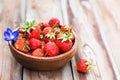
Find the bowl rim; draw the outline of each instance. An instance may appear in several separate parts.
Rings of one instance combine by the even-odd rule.
[[[77,41],[77,40],[75,32],[72,30],[73,35],[74,33],[75,39],[74,43],[72,47],[69,51],[68,51],[64,53],[60,54],[56,56],[48,57],[38,57],[26,54],[23,52],[16,49],[15,48],[12,44],[12,42],[10,40],[8,43],[10,47],[20,55],[21,55],[28,58],[39,60],[53,60],[51,59],[58,60],[56,59],[64,57],[67,58],[65,56],[71,53],[71,51],[72,53],[75,47],[76,49]]]

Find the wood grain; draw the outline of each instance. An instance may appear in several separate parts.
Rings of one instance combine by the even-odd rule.
[[[31,0],[27,3],[27,7],[26,20],[31,20],[36,19],[38,21],[43,22],[41,21],[46,22],[48,22],[49,19],[53,17],[59,18],[61,22],[62,25],[63,23],[63,21],[61,9],[61,5],[59,0]],[[23,80],[73,80],[72,75],[70,64],[69,63],[67,64],[62,68],[58,70],[49,72],[38,72],[32,71],[25,69],[24,68],[23,76]]]
[[[81,49],[78,49],[78,51],[76,55],[72,60],[72,65],[73,69],[74,77],[75,80],[78,80],[79,77],[79,80],[106,80],[104,79],[113,80],[118,80],[120,75],[118,69],[114,63],[116,63],[113,58],[112,53],[110,50],[109,46],[110,42],[109,43],[105,43],[107,42],[106,37],[107,36],[103,30],[105,29],[102,27],[109,26],[105,24],[104,23],[103,21],[104,19],[100,17],[103,17],[105,13],[102,14],[102,10],[100,9],[99,10],[99,5],[98,5],[101,0],[97,3],[97,1],[95,0],[88,0],[90,1],[84,0],[75,0],[77,1],[71,0],[69,1],[67,0],[67,4],[65,4],[69,7],[65,10],[68,10],[69,20],[70,23],[73,23],[74,27],[73,27],[78,35],[78,40],[80,41],[78,47]],[[96,64],[96,66],[92,69],[94,70],[89,71],[88,74],[86,74],[78,73],[76,70],[76,64],[80,58],[90,58],[85,55],[84,47],[88,47],[86,49],[89,53],[91,49],[91,52],[93,55],[95,59],[94,60]],[[102,0],[102,2],[101,3],[103,8],[102,9],[104,9],[103,5],[104,1]],[[103,15],[99,15],[99,11],[100,13]],[[110,27],[106,27],[106,29],[108,28]],[[118,57],[115,58],[119,59]],[[107,76],[108,74],[109,76],[109,77]],[[110,34],[109,36],[111,36]],[[114,42],[113,40],[112,42]],[[117,53],[116,55],[118,55]],[[111,39],[112,41],[112,38]]]
[[[1,49],[0,54],[0,80],[21,80],[22,75],[21,74],[22,69],[20,64],[16,62],[16,61],[13,57],[9,49],[7,42],[4,41],[4,36],[3,38],[4,32],[7,28],[8,27],[13,29],[17,27],[15,26],[18,26],[21,21],[22,17],[21,19],[21,13],[20,13],[22,10],[21,5],[21,1],[19,0],[20,1],[12,0],[0,0],[0,29],[1,27],[0,32],[0,51]],[[11,2],[13,2],[15,3],[11,5]]]
[[[1,26],[0,33],[0,80],[120,80],[120,54],[119,56],[120,50],[120,22],[119,24],[120,18],[120,8],[119,10],[120,4],[120,0],[0,0],[0,28]],[[11,54],[7,44],[8,43],[3,40],[3,34],[7,27],[9,27],[13,29],[17,26],[22,22],[26,20],[31,20],[35,19],[39,22],[48,22],[48,20],[53,17],[60,18],[61,24],[72,24],[74,29],[78,36],[78,49],[76,55],[72,58],[71,62],[67,64],[62,68],[58,70],[49,72],[39,72],[28,70],[24,68],[18,63],[16,61]],[[76,66],[77,62],[82,58],[84,58],[91,59],[95,65],[89,72],[85,74],[78,72],[77,71]]]

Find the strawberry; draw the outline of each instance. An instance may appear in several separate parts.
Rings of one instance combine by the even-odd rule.
[[[31,30],[30,34],[30,38],[33,38],[40,39],[40,30],[37,26],[36,28]]]
[[[29,47],[26,41],[26,39],[18,39],[14,44],[15,48],[19,50],[24,52],[28,52],[29,51]]]
[[[51,31],[45,35],[44,40],[46,43],[50,41],[53,42],[55,42],[56,39],[55,38],[56,34],[53,32]]]
[[[61,37],[62,36],[58,33],[56,36],[57,39],[60,39]]]
[[[72,35],[71,34],[73,33],[69,32],[59,32],[61,33],[57,34],[56,39],[57,37],[56,43],[58,46],[61,52],[65,52],[70,50],[71,49],[73,44],[72,39],[71,41]]]
[[[74,34],[71,32],[63,32],[61,31],[60,33],[56,35],[57,40],[58,39],[62,39],[60,40],[65,41],[67,40],[71,42],[75,39]]]
[[[29,44],[29,45],[32,51],[33,50],[34,50],[38,48],[42,45],[42,42],[40,40],[34,38],[30,39]]]
[[[60,23],[59,19],[55,18],[53,18],[49,20],[49,23],[51,27],[57,27],[61,24]]]
[[[55,42],[55,39],[53,38],[49,39],[51,38],[44,37],[44,41],[47,43],[48,42]]]
[[[32,22],[25,21],[27,22],[23,23],[22,22],[20,29],[19,27],[19,31],[24,33],[25,38],[29,38],[27,39],[33,38],[40,39],[40,27],[34,19]]]
[[[44,51],[42,49],[38,48],[36,49],[32,52],[33,57],[34,56],[39,57],[44,57]]]
[[[93,65],[91,62],[85,59],[81,59],[77,64],[77,70],[80,72],[86,73]]]
[[[43,28],[49,27],[51,26],[47,23],[39,23],[39,25],[42,31]]]
[[[32,52],[28,52],[25,54],[32,55]]]
[[[51,56],[55,56],[59,54],[59,49],[57,45],[53,42],[49,42],[45,44],[45,46],[44,50],[46,55]]]
[[[51,27],[47,27],[43,29],[43,34],[45,35],[51,31],[53,29]]]
[[[42,31],[44,27],[43,28],[43,23],[38,23],[39,26]]]
[[[60,33],[60,28],[59,27],[55,27],[57,28],[53,28],[55,29],[53,30],[56,34],[56,35]]]
[[[58,40],[57,39],[56,43],[60,50],[60,52],[64,52],[69,51],[72,47],[73,43],[67,40],[66,41]]]
[[[71,30],[71,26],[67,25],[62,25],[61,28],[62,31],[65,32],[70,32]]]
[[[44,23],[42,24],[45,29],[45,27],[49,27],[51,26],[47,23]]]
[[[20,32],[22,32],[30,34],[31,29],[35,29],[35,25],[36,27],[38,25],[36,21],[34,20],[30,22],[26,21],[25,23],[22,23],[20,28],[19,29]]]

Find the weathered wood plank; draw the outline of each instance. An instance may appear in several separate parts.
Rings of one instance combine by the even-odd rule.
[[[99,0],[95,2],[98,3],[99,3],[99,9],[101,10],[101,14],[98,14],[102,16],[102,18],[101,16],[102,21],[100,21],[106,25],[100,27],[101,31],[103,31],[104,35],[103,36],[106,42],[105,41],[107,47],[108,46],[109,48],[109,52],[111,59],[111,60],[113,64],[112,64],[114,67],[114,69],[118,78],[120,79],[120,66],[119,68],[120,64],[119,61],[120,61],[119,57],[120,57],[119,53],[120,51],[119,49],[120,45],[119,40],[120,42],[120,36],[119,38],[120,34],[120,28],[119,19],[120,21],[119,13],[120,15],[119,5],[120,1],[119,0],[113,1],[112,0],[108,1],[102,1]]]
[[[88,0],[90,1],[84,0],[75,0],[67,0],[67,1],[66,5],[69,7],[65,10],[68,10],[69,19],[70,23],[73,23],[74,27],[73,27],[76,32],[79,36],[78,37],[79,42],[78,45],[78,51],[76,55],[72,60],[72,66],[74,75],[74,79],[77,80],[78,80],[79,77],[79,80],[117,80],[119,79],[119,75],[117,71],[116,73],[116,68],[117,68],[115,64],[114,65],[113,56],[111,54],[110,48],[108,44],[111,44],[109,43],[105,43],[109,40],[106,40],[107,35],[105,35],[105,29],[107,30],[109,27],[104,28],[102,27],[109,26],[104,23],[103,22],[104,18],[100,18],[103,17],[104,13],[101,14],[103,15],[99,15],[99,12],[102,12],[102,10],[98,8],[99,1],[97,4],[96,1],[97,0]],[[95,58],[96,66],[90,71],[86,74],[78,73],[76,70],[76,64],[80,58],[88,57],[85,55],[86,49],[88,53],[89,52],[92,52]],[[112,37],[110,34],[111,38],[108,38],[113,42],[111,48],[114,47],[113,44],[116,43],[111,39],[115,37]],[[119,50],[118,49],[116,55],[118,55]],[[111,26],[111,34],[112,32],[112,27],[114,26]],[[118,40],[120,40],[117,37],[115,38]],[[119,47],[120,45],[115,46],[115,47]],[[118,33],[117,31],[117,35],[119,35]],[[118,57],[115,58],[119,59]],[[100,1],[102,0],[98,0]],[[85,48],[85,52],[84,50]],[[108,76],[109,74],[109,78]]]
[[[17,0],[0,0],[0,29],[1,27],[0,32],[0,51],[1,49],[0,54],[0,80],[21,80],[22,73],[20,72],[22,72],[22,68],[20,64],[17,62],[16,61],[13,57],[11,53],[7,44],[8,43],[4,41],[4,37],[3,36],[4,32],[6,29],[8,27],[13,29],[17,27],[14,26],[18,26],[21,21],[22,17],[21,16],[22,7],[21,9],[21,0],[15,1]],[[23,4],[22,6],[24,6]],[[15,3],[12,3],[13,2]]]
[[[60,0],[29,0],[27,4],[27,9],[26,20],[31,20],[35,19],[41,22],[41,21],[46,22],[48,22],[49,19],[53,17],[59,18],[62,24],[65,23],[62,21],[64,21],[62,17],[61,7]],[[58,70],[49,72],[38,72],[32,71],[25,69],[24,70],[23,76],[23,80],[73,80],[72,76],[71,67],[70,69],[70,65],[69,63],[67,64],[62,68]]]

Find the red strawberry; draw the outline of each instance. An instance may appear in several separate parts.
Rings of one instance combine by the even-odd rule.
[[[43,34],[45,35],[51,31],[53,29],[51,27],[47,27],[43,29]]]
[[[33,57],[34,56],[39,57],[44,57],[44,53],[42,49],[38,48],[36,49],[32,52]]]
[[[46,27],[50,27],[51,26],[47,23],[39,23],[39,25],[41,28],[41,30]]]
[[[81,59],[77,64],[77,69],[79,72],[83,72],[86,73],[93,65],[90,61],[83,59]]]
[[[32,50],[34,50],[38,48],[42,45],[42,42],[40,40],[33,38],[31,40],[30,38],[29,45]]]
[[[46,43],[50,41],[53,42],[55,42],[56,38],[55,36],[57,35],[53,32],[51,31],[44,36],[44,40]]]
[[[57,39],[56,43],[60,50],[60,52],[65,52],[69,51],[72,47],[73,43],[67,40],[66,41],[58,40]]]
[[[62,27],[61,25],[61,30],[64,32],[70,32],[71,30],[71,26],[67,25],[63,25]]]
[[[44,27],[49,27],[51,26],[47,23],[43,23],[43,27],[46,28]]]
[[[36,28],[31,30],[30,34],[30,38],[33,38],[40,39],[40,28],[36,27]]]
[[[24,52],[28,52],[29,51],[28,46],[25,39],[18,39],[14,44],[15,48],[19,50]]]
[[[57,45],[53,42],[49,42],[45,44],[45,46],[44,50],[46,55],[51,56],[55,56],[59,54],[59,49]]]
[[[53,18],[49,20],[49,23],[51,27],[57,27],[61,24],[60,23],[59,19],[55,18]]]
[[[55,27],[53,31],[57,34],[56,35],[60,33],[60,28],[58,26],[56,29]]]
[[[61,38],[61,36],[62,35],[58,34],[56,36],[57,39]]]
[[[44,26],[43,28],[43,23],[40,23],[38,24],[41,30],[43,30]]]
[[[53,38],[49,39],[51,38],[44,37],[44,41],[47,43],[48,42],[55,42],[55,39]]]
[[[32,55],[32,52],[28,52],[25,54]]]

